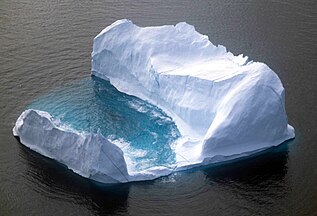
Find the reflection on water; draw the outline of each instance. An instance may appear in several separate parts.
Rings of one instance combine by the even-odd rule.
[[[288,145],[292,145],[293,140],[289,140],[276,147],[272,147],[264,151],[244,159],[238,159],[237,162],[233,163],[224,164],[219,166],[213,166],[204,170],[207,177],[212,181],[217,181],[220,179],[226,179],[230,181],[236,181],[243,184],[253,185],[257,185],[262,184],[275,178],[278,180],[282,180],[287,172],[287,167],[286,165],[288,157]],[[260,175],[261,178],[257,179]]]
[[[258,215],[265,215],[280,214],[285,210],[281,202],[281,200],[289,195],[290,190],[285,179],[287,173],[288,147],[290,142],[286,142],[280,146],[271,148],[263,153],[241,161],[231,164],[224,165],[217,167],[212,167],[203,171],[206,175],[206,181],[210,184],[212,188],[215,188],[215,192],[222,191],[220,200],[231,200],[235,199],[235,201],[230,203],[240,209],[240,214],[247,215],[253,214]],[[232,212],[233,216],[236,212]]]
[[[274,212],[285,212],[285,204],[281,200],[288,196],[291,191],[285,178],[287,174],[288,144],[284,143],[283,145],[276,148],[272,148],[264,153],[250,158],[238,161],[232,164],[213,166],[173,174],[169,176],[161,178],[148,184],[132,184],[130,190],[129,198],[129,203],[137,208],[129,208],[129,212],[149,214],[154,210],[163,214],[178,215],[197,215],[208,215],[212,212],[220,212],[220,215],[270,215]],[[151,207],[138,205],[137,200],[145,199],[150,203],[155,202],[157,205]],[[149,187],[153,193],[148,193]],[[205,201],[202,207],[201,200]]]
[[[88,208],[99,215],[117,212],[126,212],[127,202],[129,192],[130,184],[105,185],[101,185],[85,178],[81,177],[69,170],[67,168],[53,160],[47,158],[29,149],[22,145],[20,145],[20,156],[24,158],[28,165],[28,169],[24,173],[26,179],[32,183],[36,182],[39,184],[32,189],[53,199],[85,205]]]
[[[108,185],[100,184],[79,176],[60,164],[20,145],[20,155],[27,163],[28,167],[23,174],[27,180],[37,185],[32,189],[53,199],[74,203],[85,206],[97,215],[112,214],[118,214],[147,215],[156,212],[173,215],[178,214],[186,215],[189,210],[183,208],[184,204],[191,209],[192,214],[205,215],[212,209],[222,208],[232,215],[237,212],[226,208],[230,205],[240,208],[240,214],[258,213],[258,209],[262,209],[260,213],[269,214],[273,211],[283,211],[275,204],[289,193],[289,189],[286,184],[285,177],[287,173],[288,143],[284,143],[283,145],[269,149],[265,153],[230,164],[208,167],[176,173],[153,181],[137,182],[115,185]],[[209,210],[202,209],[198,200],[205,200],[209,200]],[[149,206],[141,205],[144,201],[153,203]]]

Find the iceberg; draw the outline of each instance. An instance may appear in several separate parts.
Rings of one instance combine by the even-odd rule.
[[[134,24],[129,20],[123,19],[115,22],[100,32],[94,39],[92,55],[92,75],[109,81],[118,90],[126,94],[135,96],[156,106],[161,109],[173,119],[180,133],[180,137],[171,146],[175,154],[175,162],[169,166],[155,166],[142,170],[132,170],[130,161],[120,145],[107,139],[99,132],[80,132],[66,126],[51,116],[48,112],[32,109],[25,110],[18,119],[13,130],[14,135],[20,137],[21,143],[46,156],[55,159],[82,176],[104,183],[113,183],[146,180],[154,179],[178,171],[209,164],[227,161],[251,155],[280,144],[295,137],[294,128],[288,124],[285,106],[285,91],[279,77],[264,63],[250,61],[246,55],[235,56],[220,45],[216,46],[209,41],[208,37],[197,32],[193,26],[183,22],[173,25],[146,27],[140,27]]]

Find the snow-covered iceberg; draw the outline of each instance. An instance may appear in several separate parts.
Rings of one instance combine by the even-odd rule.
[[[280,144],[285,141],[295,137],[294,130],[288,123],[285,108],[285,93],[281,82],[277,75],[264,63],[250,61],[242,55],[236,56],[229,52],[222,45],[215,46],[209,41],[208,37],[195,31],[194,27],[186,23],[154,27],[138,27],[128,20],[118,20],[100,32],[94,39],[92,58],[92,75],[108,80],[120,91],[130,95],[136,96],[157,106],[166,112],[175,122],[182,136],[172,145],[176,156],[175,163],[170,167],[162,167],[158,166],[132,173],[127,169],[129,162],[126,156],[119,147],[99,134],[82,134],[72,130],[68,131],[61,125],[54,123],[54,119],[47,113],[34,110],[27,110],[19,118],[13,130],[15,135],[20,137],[22,143],[40,153],[60,161],[79,174],[103,182],[121,182],[151,179],[176,171],[212,163],[221,162],[249,155]]]
[[[248,58],[241,55],[235,56],[220,45],[215,46],[209,41],[208,37],[197,32],[193,26],[183,22],[174,26],[170,25],[157,27],[138,27],[128,20],[119,20],[106,28],[98,34],[94,40],[92,56],[92,75],[107,79],[119,90],[151,102],[166,111],[175,121],[183,137],[183,141],[178,143],[175,150],[180,162],[183,160],[182,166],[212,162],[217,158],[222,161],[227,157],[243,155],[277,145],[295,136],[294,130],[288,123],[285,108],[285,93],[281,82],[277,75],[264,63],[248,61]]]

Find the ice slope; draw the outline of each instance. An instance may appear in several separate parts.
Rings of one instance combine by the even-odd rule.
[[[129,20],[124,19],[115,22],[100,32],[94,39],[92,58],[92,74],[101,78],[107,79],[120,91],[139,97],[152,103],[161,108],[173,118],[183,137],[176,146],[175,151],[178,157],[178,169],[227,160],[235,157],[244,156],[280,144],[284,141],[295,137],[294,130],[288,123],[285,108],[285,94],[283,86],[277,75],[264,63],[248,61],[248,58],[241,55],[235,56],[220,45],[215,46],[209,41],[208,37],[197,32],[194,27],[184,22],[173,25],[143,28],[135,25]]]

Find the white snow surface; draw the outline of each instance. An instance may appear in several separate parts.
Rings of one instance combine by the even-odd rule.
[[[208,37],[197,32],[193,26],[183,22],[178,24],[153,27],[140,27],[134,24],[129,20],[124,19],[115,22],[100,32],[94,39],[92,58],[92,74],[101,78],[109,80],[119,91],[136,96],[158,106],[173,118],[182,136],[173,146],[176,156],[176,164],[173,170],[163,167],[157,167],[137,173],[130,172],[128,161],[120,148],[99,134],[85,134],[65,129],[62,125],[55,123],[48,113],[34,110],[27,110],[19,117],[13,130],[15,136],[19,136],[23,144],[44,155],[57,160],[82,176],[106,183],[147,180],[170,174],[171,172],[208,164],[221,162],[247,156],[271,147],[276,146],[287,140],[295,137],[294,129],[288,123],[285,107],[285,93],[282,83],[276,74],[264,63],[250,61],[242,55],[235,56],[220,45],[216,46],[209,41]]]

